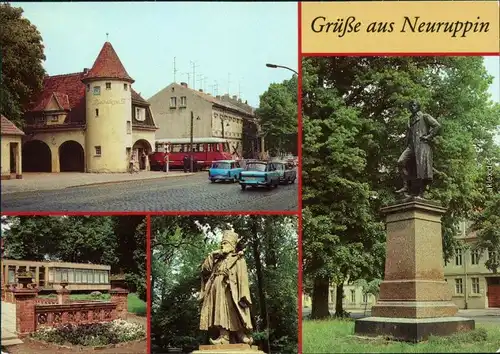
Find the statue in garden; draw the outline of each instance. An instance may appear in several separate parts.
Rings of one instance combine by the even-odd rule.
[[[220,249],[209,254],[202,265],[202,282],[200,296],[202,303],[200,322],[200,329],[206,331],[214,329],[218,331],[219,335],[218,339],[210,339],[211,344],[230,344],[230,334],[233,333],[236,342],[252,345],[253,340],[250,335],[252,328],[250,312],[251,301],[247,267],[243,252],[238,250],[239,239],[238,234],[231,230],[225,230],[223,234]]]
[[[398,167],[403,179],[404,186],[396,192],[407,196],[414,196],[423,197],[426,187],[432,183],[433,177],[433,159],[431,143],[433,138],[437,135],[441,126],[438,121],[428,114],[422,112],[419,102],[415,101],[409,101],[409,109],[412,114],[411,116],[406,135],[406,148],[401,155],[398,161]]]

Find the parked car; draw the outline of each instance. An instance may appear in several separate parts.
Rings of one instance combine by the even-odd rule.
[[[239,161],[233,160],[222,160],[218,161],[214,161],[211,166],[209,170],[209,180],[213,183],[217,181],[225,181],[238,182],[240,173],[244,170],[240,165]]]
[[[242,190],[245,190],[247,186],[252,187],[260,187],[275,188],[279,185],[280,181],[280,173],[277,168],[275,164],[271,162],[261,161],[253,161],[246,164],[245,170],[240,173],[239,185],[240,184]]]
[[[276,167],[276,168],[280,174],[280,183],[283,184],[291,184],[295,182],[296,178],[296,171],[295,167],[292,163],[280,161],[274,161],[272,162]]]

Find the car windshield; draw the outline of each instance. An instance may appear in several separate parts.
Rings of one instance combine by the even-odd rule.
[[[212,168],[220,168],[222,170],[229,170],[231,168],[231,164],[228,162],[215,162],[212,164]]]
[[[249,163],[248,165],[247,163],[246,170],[249,171],[257,171],[264,172],[266,169],[266,164],[264,163]]]
[[[212,164],[212,168],[217,169],[230,169],[230,164],[226,162],[216,162]]]

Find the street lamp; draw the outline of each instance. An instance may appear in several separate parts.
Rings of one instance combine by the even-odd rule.
[[[194,146],[193,142],[194,138],[194,132],[193,134],[194,128],[194,115],[193,111],[191,111],[190,128],[190,170],[191,174],[193,172]],[[197,120],[201,120],[201,118],[199,116],[195,119]]]
[[[290,68],[285,66],[279,65],[268,63],[267,62],[266,67],[273,68],[281,68],[289,70],[298,75],[298,72]]]

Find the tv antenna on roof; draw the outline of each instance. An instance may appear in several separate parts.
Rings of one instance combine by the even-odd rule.
[[[109,33],[106,33],[106,41],[108,41],[109,37]]]

